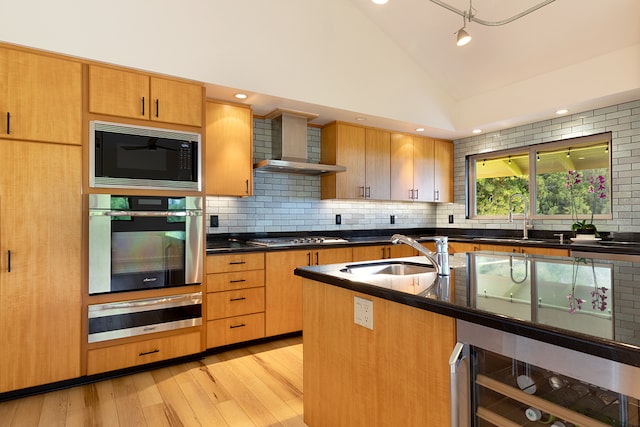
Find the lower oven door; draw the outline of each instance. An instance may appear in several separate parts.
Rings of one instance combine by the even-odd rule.
[[[197,293],[183,294],[153,298],[132,300],[101,304],[89,305],[88,310],[88,342],[91,343],[189,327],[202,325],[202,292]]]

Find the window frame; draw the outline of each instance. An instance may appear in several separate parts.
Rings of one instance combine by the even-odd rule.
[[[592,145],[598,143],[608,143],[607,169],[608,173],[606,179],[610,200],[608,213],[594,215],[594,219],[612,219],[613,201],[612,162],[612,132],[605,132],[596,134],[530,145],[468,155],[465,158],[465,171],[466,175],[465,190],[465,211],[466,219],[477,219],[488,220],[503,219],[505,215],[477,215],[476,194],[476,165],[484,160],[513,156],[528,155],[529,171],[529,177],[528,217],[532,219],[563,220],[572,220],[572,214],[552,215],[536,214],[537,198],[537,181],[536,158],[538,152],[562,151],[570,149]]]

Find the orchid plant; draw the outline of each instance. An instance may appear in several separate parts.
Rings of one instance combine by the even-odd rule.
[[[571,198],[572,229],[574,232],[585,231],[593,234],[598,235],[596,226],[593,223],[595,209],[597,200],[607,198],[605,183],[605,178],[601,175],[589,177],[589,181],[588,193],[592,195],[591,199],[590,214],[590,221],[588,224],[586,219],[579,220],[576,198],[577,200],[577,189],[583,182],[581,174],[578,171],[570,170],[567,172],[566,187],[569,189]]]
[[[591,258],[591,267],[594,289],[590,292],[591,298],[591,302],[593,310],[598,310],[602,312],[606,311],[607,307],[607,300],[608,298],[606,293],[608,289],[604,286],[598,286],[594,262]],[[586,258],[575,258],[573,265],[573,276],[571,292],[567,296],[569,310],[572,314],[576,312],[576,310],[581,310],[584,300],[575,295],[575,290],[578,274],[578,267],[582,264],[588,267]]]

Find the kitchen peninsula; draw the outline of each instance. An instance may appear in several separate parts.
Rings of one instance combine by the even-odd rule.
[[[640,262],[603,260],[584,258],[535,256],[487,252],[476,252],[452,257],[451,280],[435,279],[433,273],[400,276],[357,273],[359,262],[299,268],[294,273],[303,278],[305,422],[312,427],[322,425],[369,425],[395,422],[404,425],[450,425],[449,357],[457,340],[456,327],[463,322],[527,340],[577,355],[580,366],[582,359],[593,358],[602,361],[601,376],[589,382],[605,388],[612,379],[631,407],[631,415],[637,417],[639,394],[633,382],[640,379],[640,326],[633,318],[633,296],[638,290],[633,278],[640,274]],[[590,290],[606,295],[606,304],[591,306]],[[362,306],[368,306],[364,316],[371,316],[369,329],[361,324]],[[391,261],[425,263],[425,257],[410,257]],[[585,300],[581,308],[572,306],[568,294],[575,300]]]

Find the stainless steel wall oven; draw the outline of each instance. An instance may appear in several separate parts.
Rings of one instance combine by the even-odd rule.
[[[200,284],[202,280],[203,235],[202,198],[187,196],[170,197],[166,196],[123,196],[104,194],[90,194],[89,199],[89,294],[97,294]]]

